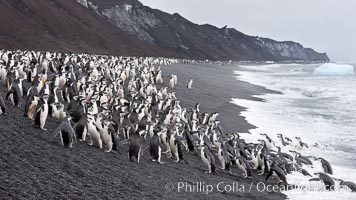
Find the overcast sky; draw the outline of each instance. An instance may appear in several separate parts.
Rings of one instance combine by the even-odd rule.
[[[184,17],[196,23],[201,24],[208,23],[220,27],[227,25],[249,35],[267,37],[281,41],[290,40],[298,42],[306,47],[310,47],[320,52],[326,52],[332,61],[343,62],[351,62],[356,63],[356,0],[139,0],[145,5],[162,10],[169,13],[179,13]]]

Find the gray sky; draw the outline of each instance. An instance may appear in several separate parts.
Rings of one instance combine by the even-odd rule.
[[[326,52],[332,61],[343,62],[351,62],[356,63],[356,0],[139,0],[145,5],[162,10],[169,13],[179,13],[184,17],[195,23],[201,24],[208,23],[220,27],[227,25],[249,35],[257,35],[263,37],[267,37],[281,41],[290,40],[300,43],[306,47],[310,47],[320,52]]]

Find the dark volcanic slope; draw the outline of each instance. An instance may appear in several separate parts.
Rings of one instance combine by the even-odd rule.
[[[223,27],[222,29],[211,25],[199,25],[191,22],[178,14],[169,14],[156,9],[152,9],[145,6],[136,0],[83,0],[89,4],[94,5],[97,12],[109,18],[119,27],[144,41],[148,41],[164,49],[176,52],[178,57],[200,59],[225,60],[243,60],[264,61],[268,60],[279,61],[329,61],[327,55],[318,53],[311,49],[305,48],[301,45],[297,43],[288,41],[286,42],[278,42],[270,39],[250,36],[244,34],[232,28]]]
[[[270,39],[248,36],[232,28],[219,28],[209,25],[197,25],[177,14],[172,15],[161,11],[147,7],[136,0],[15,0],[9,1],[0,0],[0,48],[11,49],[24,49],[84,52],[118,55],[133,55],[158,56],[205,60],[205,59],[216,60],[286,61],[329,61],[327,55],[318,53],[295,42],[278,42]]]
[[[285,199],[284,195],[278,193],[256,192],[256,184],[264,178],[254,174],[252,179],[246,180],[239,175],[237,169],[233,169],[234,176],[220,172],[210,175],[204,173],[205,169],[199,158],[193,155],[186,155],[189,165],[183,162],[175,163],[165,157],[162,160],[166,163],[162,165],[152,163],[149,159],[148,150],[146,150],[140,164],[129,162],[127,158],[127,145],[123,145],[120,150],[121,154],[116,152],[108,153],[84,143],[76,142],[71,150],[61,147],[59,138],[53,138],[52,132],[59,124],[50,117],[45,127],[48,133],[32,127],[33,121],[23,117],[23,108],[15,108],[7,103],[9,114],[0,116],[0,199],[52,199],[56,197],[60,199],[197,199],[231,199],[235,198],[250,199]],[[244,192],[221,193],[216,190],[208,195],[197,192],[178,192],[176,188],[171,192],[166,192],[165,188],[166,184],[172,184],[176,187],[178,182],[185,182],[192,184],[199,182],[215,185],[221,182],[231,185],[234,180],[246,188]],[[205,69],[206,76],[211,78],[215,68],[207,65],[193,65],[187,66],[192,70],[189,76],[183,73],[178,74],[178,95],[184,95],[184,103],[189,104],[199,99],[202,103],[201,110],[215,109],[212,104],[223,97],[193,96],[182,92],[184,85],[182,81],[187,80],[192,76],[196,75],[200,70]],[[211,87],[204,90],[199,94],[225,94],[214,90],[223,88],[224,82],[216,86],[209,85],[209,80],[202,79],[203,72],[193,85],[193,92],[205,85]],[[256,90],[263,91],[257,87],[250,87],[244,83],[236,81],[237,92],[246,96]],[[231,107],[226,103],[216,104],[223,114],[230,114],[226,110]],[[168,71],[172,72],[183,66],[177,66],[164,68],[165,75]],[[227,87],[231,87],[233,81],[231,76],[218,78],[226,78]],[[0,85],[0,95],[4,96],[5,87]],[[224,75],[234,67],[222,68]],[[252,183],[251,191],[247,191]],[[244,122],[235,122],[241,125]],[[226,92],[233,91],[229,88]],[[211,81],[217,84],[216,80]]]
[[[87,52],[107,54],[109,53],[117,55],[143,55],[149,52],[153,55],[163,55],[170,56],[168,52],[164,52],[155,47],[151,44],[147,44],[141,41],[137,41],[135,37],[128,34],[108,21],[106,17],[99,15],[94,11],[87,9],[75,1],[71,0],[10,0],[12,1],[0,0],[0,48],[11,49],[49,50],[66,52],[70,51],[77,52]]]

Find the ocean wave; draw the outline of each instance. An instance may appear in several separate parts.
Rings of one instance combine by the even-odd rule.
[[[247,140],[254,141],[258,139],[259,133],[264,132],[268,133],[272,138],[276,140],[275,134],[280,133],[290,137],[300,136],[303,140],[311,144],[317,143],[326,145],[319,148],[310,148],[301,152],[304,155],[313,155],[323,157],[329,160],[335,170],[335,176],[339,178],[351,181],[356,181],[356,162],[354,157],[356,146],[354,142],[356,138],[353,130],[356,130],[356,125],[351,122],[356,121],[356,103],[353,98],[356,94],[356,88],[348,86],[356,85],[356,81],[355,77],[322,77],[312,76],[313,68],[318,67],[315,65],[311,66],[280,66],[280,70],[276,66],[267,68],[255,66],[263,71],[248,71],[236,72],[239,74],[238,79],[274,90],[282,92],[282,94],[268,94],[256,96],[267,100],[264,102],[260,102],[241,99],[232,99],[232,103],[248,108],[240,114],[245,117],[248,122],[258,127],[249,131],[253,134],[247,136]],[[327,197],[341,199],[350,199],[350,194],[345,195],[341,192],[327,192],[319,191],[312,194],[312,196]],[[286,192],[289,198],[294,199],[300,199],[300,197],[305,197],[306,193],[300,193]],[[299,75],[304,67],[305,75]],[[288,180],[295,181],[293,176]],[[255,69],[251,65],[249,69]]]

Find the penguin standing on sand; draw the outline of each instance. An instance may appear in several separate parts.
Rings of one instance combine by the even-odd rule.
[[[48,98],[48,95],[44,95],[41,99],[41,103],[38,106],[38,107],[35,118],[35,127],[39,128],[46,131],[45,127],[44,129],[45,124],[48,114],[48,106],[47,102]]]
[[[188,89],[192,89],[193,81],[193,79],[190,79],[187,83],[187,87]]]
[[[40,102],[40,97],[36,96],[34,96],[30,97],[27,101],[27,102],[25,106],[25,111],[24,116],[30,118],[30,119],[34,119],[38,106],[39,100]]]
[[[157,161],[158,163],[163,164],[163,162],[161,162],[162,145],[160,137],[161,133],[162,132],[158,132],[158,133],[155,131],[153,136],[151,137],[150,142],[150,155],[152,156],[152,160],[153,162]]]
[[[203,164],[207,166],[208,169],[209,170],[204,173],[213,173],[211,172],[215,173],[215,159],[213,155],[210,151],[209,149],[204,146],[202,146],[200,151]]]
[[[94,116],[89,115],[88,118],[87,129],[90,140],[90,145],[94,145],[100,147],[98,148],[102,149],[102,140],[99,132],[96,125],[95,124]]]
[[[259,161],[257,156],[258,152],[256,149],[248,149],[247,151],[250,158],[250,162],[252,166],[252,169],[257,170],[259,166]]]
[[[175,86],[175,79],[173,75],[169,76],[169,86],[170,88],[174,88]]]
[[[141,136],[143,133],[144,135],[145,130],[140,130],[142,131],[137,131],[133,134],[130,137],[129,142],[129,146],[128,157],[131,162],[133,162],[133,158],[134,156],[136,160],[138,164],[139,163],[142,150],[142,145],[143,139]]]
[[[255,167],[257,170],[259,166],[260,167],[260,171],[259,175],[263,175],[266,171],[268,166],[266,166],[266,160],[265,153],[264,153],[266,149],[265,145],[265,141],[263,140],[261,140],[263,144],[263,147],[259,149],[256,155],[258,163],[258,167],[257,168]]]
[[[0,115],[4,113],[6,113],[6,106],[4,100],[2,96],[0,96]]]
[[[5,66],[3,66],[0,62],[0,79],[1,83],[5,85],[6,83],[7,72]]]
[[[18,84],[17,80],[15,80],[11,85],[10,89],[6,95],[6,99],[10,98],[12,104],[17,107],[20,107],[21,103],[21,98],[22,96],[21,91]]]
[[[178,157],[179,159],[184,161],[187,164],[189,164],[187,160],[185,160],[183,156],[184,148],[187,150],[187,148],[188,148],[186,143],[184,143],[185,141],[182,137],[178,136],[176,136],[176,140],[178,149]]]
[[[221,168],[223,170],[225,170],[230,171],[231,159],[226,149],[224,142],[221,142],[218,149],[218,158],[220,162]]]
[[[170,135],[169,143],[172,155],[175,155],[173,156],[177,159],[173,162],[179,162],[179,149],[178,142],[175,137],[176,137],[176,133],[175,130],[171,136]]]
[[[285,174],[281,168],[277,165],[275,161],[273,161],[271,165],[268,168],[268,173],[265,180],[267,181],[271,175],[272,176],[273,176],[279,180],[279,183],[283,182],[287,184],[287,182]]]
[[[245,178],[250,177],[248,176],[252,176],[251,169],[251,168],[248,162],[245,158],[241,156],[237,156],[235,162],[238,168],[242,171]]]
[[[74,130],[70,124],[70,117],[66,116],[68,117],[65,117],[61,124],[57,128],[53,133],[55,134],[55,138],[58,133],[60,134],[61,142],[63,146],[69,148],[67,147],[72,148],[73,141],[76,139]]]
[[[74,127],[75,128],[73,128],[76,134],[76,137],[79,138],[80,141],[85,141],[87,134],[87,118],[84,114],[83,116],[79,121]]]
[[[101,133],[101,137],[103,144],[107,149],[106,152],[111,152],[113,147],[113,144],[112,135],[114,131],[114,130],[110,122],[106,121],[103,124],[103,126],[100,133]]]
[[[162,130],[162,134],[160,136],[162,142],[164,146],[166,151],[162,153],[168,154],[168,157],[171,157],[171,150],[169,142],[170,135],[170,131],[169,133],[167,128],[165,128]]]
[[[115,131],[111,133],[111,137],[113,145],[112,148],[112,150],[118,151],[119,152],[118,146],[119,144],[118,139],[119,141],[119,136],[117,132],[114,127],[113,127]]]

